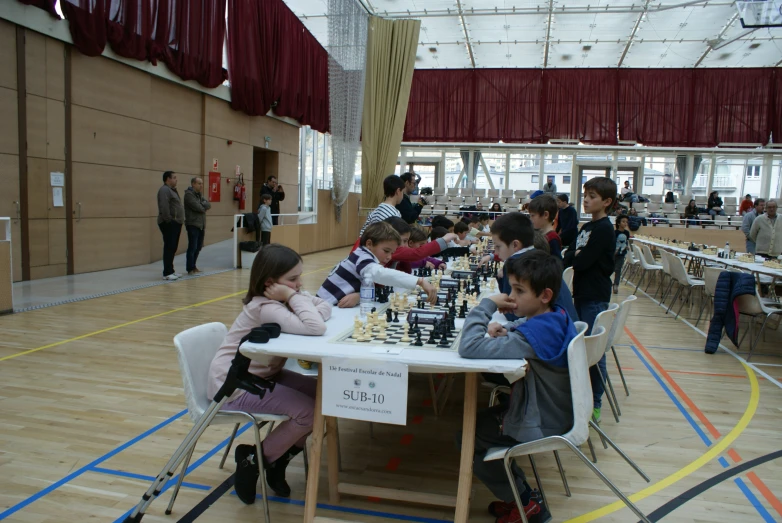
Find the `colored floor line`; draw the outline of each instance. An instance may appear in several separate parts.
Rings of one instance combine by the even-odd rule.
[[[679,507],[683,506],[686,502],[696,498],[696,497],[722,482],[743,472],[768,462],[782,457],[782,449],[745,462],[722,472],[708,479],[686,491],[656,509],[652,513],[648,514],[648,518],[652,521],[659,521]]]
[[[753,484],[775,510],[782,516],[782,503],[768,488],[753,471],[747,476]],[[719,348],[731,355],[744,366],[745,370],[751,369],[753,378],[755,372],[781,388],[782,384],[771,376],[735,353],[720,343]],[[682,316],[678,316],[678,319],[706,338],[706,334],[696,327]],[[735,462],[741,459],[737,452],[734,450],[728,453]],[[660,307],[664,308],[666,307],[645,292],[645,296]],[[640,342],[632,336],[629,330],[625,329],[640,346]],[[718,435],[714,437],[719,437],[719,433],[713,426],[711,427]],[[712,424],[708,423],[707,427]]]
[[[698,470],[720,456],[739,436],[747,427],[757,411],[759,400],[759,385],[757,378],[748,365],[743,366],[750,376],[751,394],[746,410],[734,428],[720,440],[713,445],[703,454],[685,466],[659,481],[630,496],[630,500],[637,502],[657,493],[674,484]],[[625,507],[624,503],[617,501],[587,513],[568,520],[568,523],[586,523],[615,512]]]
[[[695,431],[708,448],[713,443],[691,416],[668,386],[662,381],[660,374],[656,373],[648,361],[644,359],[639,351],[636,347],[631,346],[631,348],[642,362],[671,400]],[[758,512],[766,523],[773,523],[774,519],[763,506],[751,490],[749,490],[741,479],[738,477],[735,481],[740,490],[744,493],[750,503]],[[717,460],[725,469],[730,467],[729,463],[721,455]]]
[[[17,353],[5,356],[0,358],[1,362],[47,349],[73,342],[118,329],[186,310],[203,306],[241,295],[246,293],[246,291],[240,291],[197,303],[172,309],[171,310],[141,318],[81,335]],[[301,274],[303,276],[319,272],[332,267],[324,267],[324,268]]]
[[[75,471],[42,490],[0,513],[0,520],[3,520],[69,482],[126,449],[183,416],[187,411],[183,410],[132,439]]]

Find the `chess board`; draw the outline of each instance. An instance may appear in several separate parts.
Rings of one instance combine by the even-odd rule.
[[[373,331],[371,339],[367,341],[359,341],[353,338],[353,328],[347,330],[330,341],[333,343],[365,345],[377,347],[396,348],[406,348],[447,351],[453,351],[457,350],[461,332],[459,326],[451,330],[452,335],[448,337],[448,344],[441,344],[439,335],[436,344],[427,343],[433,326],[420,321],[419,326],[421,333],[422,346],[413,346],[416,336],[411,332],[407,334],[410,338],[410,342],[402,342],[401,339],[404,335],[404,327],[406,323],[407,313],[404,318],[400,314],[399,323],[390,323],[386,329],[386,339],[377,339],[378,331]],[[447,307],[438,307],[430,308],[427,304],[427,310],[447,312]]]

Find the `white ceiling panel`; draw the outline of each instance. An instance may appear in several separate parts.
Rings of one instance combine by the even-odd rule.
[[[751,32],[742,28],[735,18],[736,10],[733,0],[707,0],[692,6],[688,0],[527,0],[359,0],[377,16],[420,19],[422,23],[416,68],[471,68],[468,49],[472,49],[476,67],[508,67],[529,68],[542,67],[548,34],[549,59],[546,67],[774,67],[782,60],[782,29],[763,29]],[[284,0],[323,45],[327,46],[327,0]],[[630,42],[626,58],[620,58]],[[467,33],[465,38],[462,20]]]

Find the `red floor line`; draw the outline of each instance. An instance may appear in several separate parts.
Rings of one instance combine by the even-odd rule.
[[[721,434],[706,417],[670,375],[652,355],[648,351],[633,333],[625,326],[626,333],[633,341],[636,347],[644,354],[647,359],[660,373],[677,393],[682,400],[689,406],[692,411],[709,431],[714,438],[720,438]],[[770,490],[767,486],[754,472],[750,472],[746,476],[772,507],[782,516],[782,503]],[[740,462],[741,458],[735,449],[729,449],[727,453],[730,458],[736,463]]]
[[[385,469],[392,472],[397,470],[401,462],[401,459],[396,457],[391,457],[393,458],[390,458],[386,465]]]

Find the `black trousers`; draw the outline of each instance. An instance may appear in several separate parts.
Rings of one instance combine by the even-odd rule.
[[[561,232],[560,237],[563,247],[568,246],[576,239],[578,233],[578,229],[569,229],[571,230]]]
[[[186,228],[188,239],[188,247],[186,257],[186,270],[188,273],[197,268],[197,258],[203,246],[205,235],[205,230],[192,225],[187,225]]]
[[[503,460],[483,461],[484,456],[489,449],[495,447],[511,447],[520,443],[512,438],[502,434],[501,424],[505,406],[496,406],[478,413],[476,419],[476,434],[474,448],[474,473],[499,500],[510,503],[515,501],[513,494],[505,469]],[[530,498],[531,490],[526,482],[523,470],[514,461],[512,468],[517,487],[523,503],[528,503]],[[461,432],[457,441],[461,443]]]
[[[165,222],[158,224],[163,237],[163,277],[175,273],[173,263],[178,245],[182,227],[182,224],[173,222]]]
[[[262,246],[268,245],[272,242],[270,242],[271,236],[271,231],[261,231],[261,242]]]

